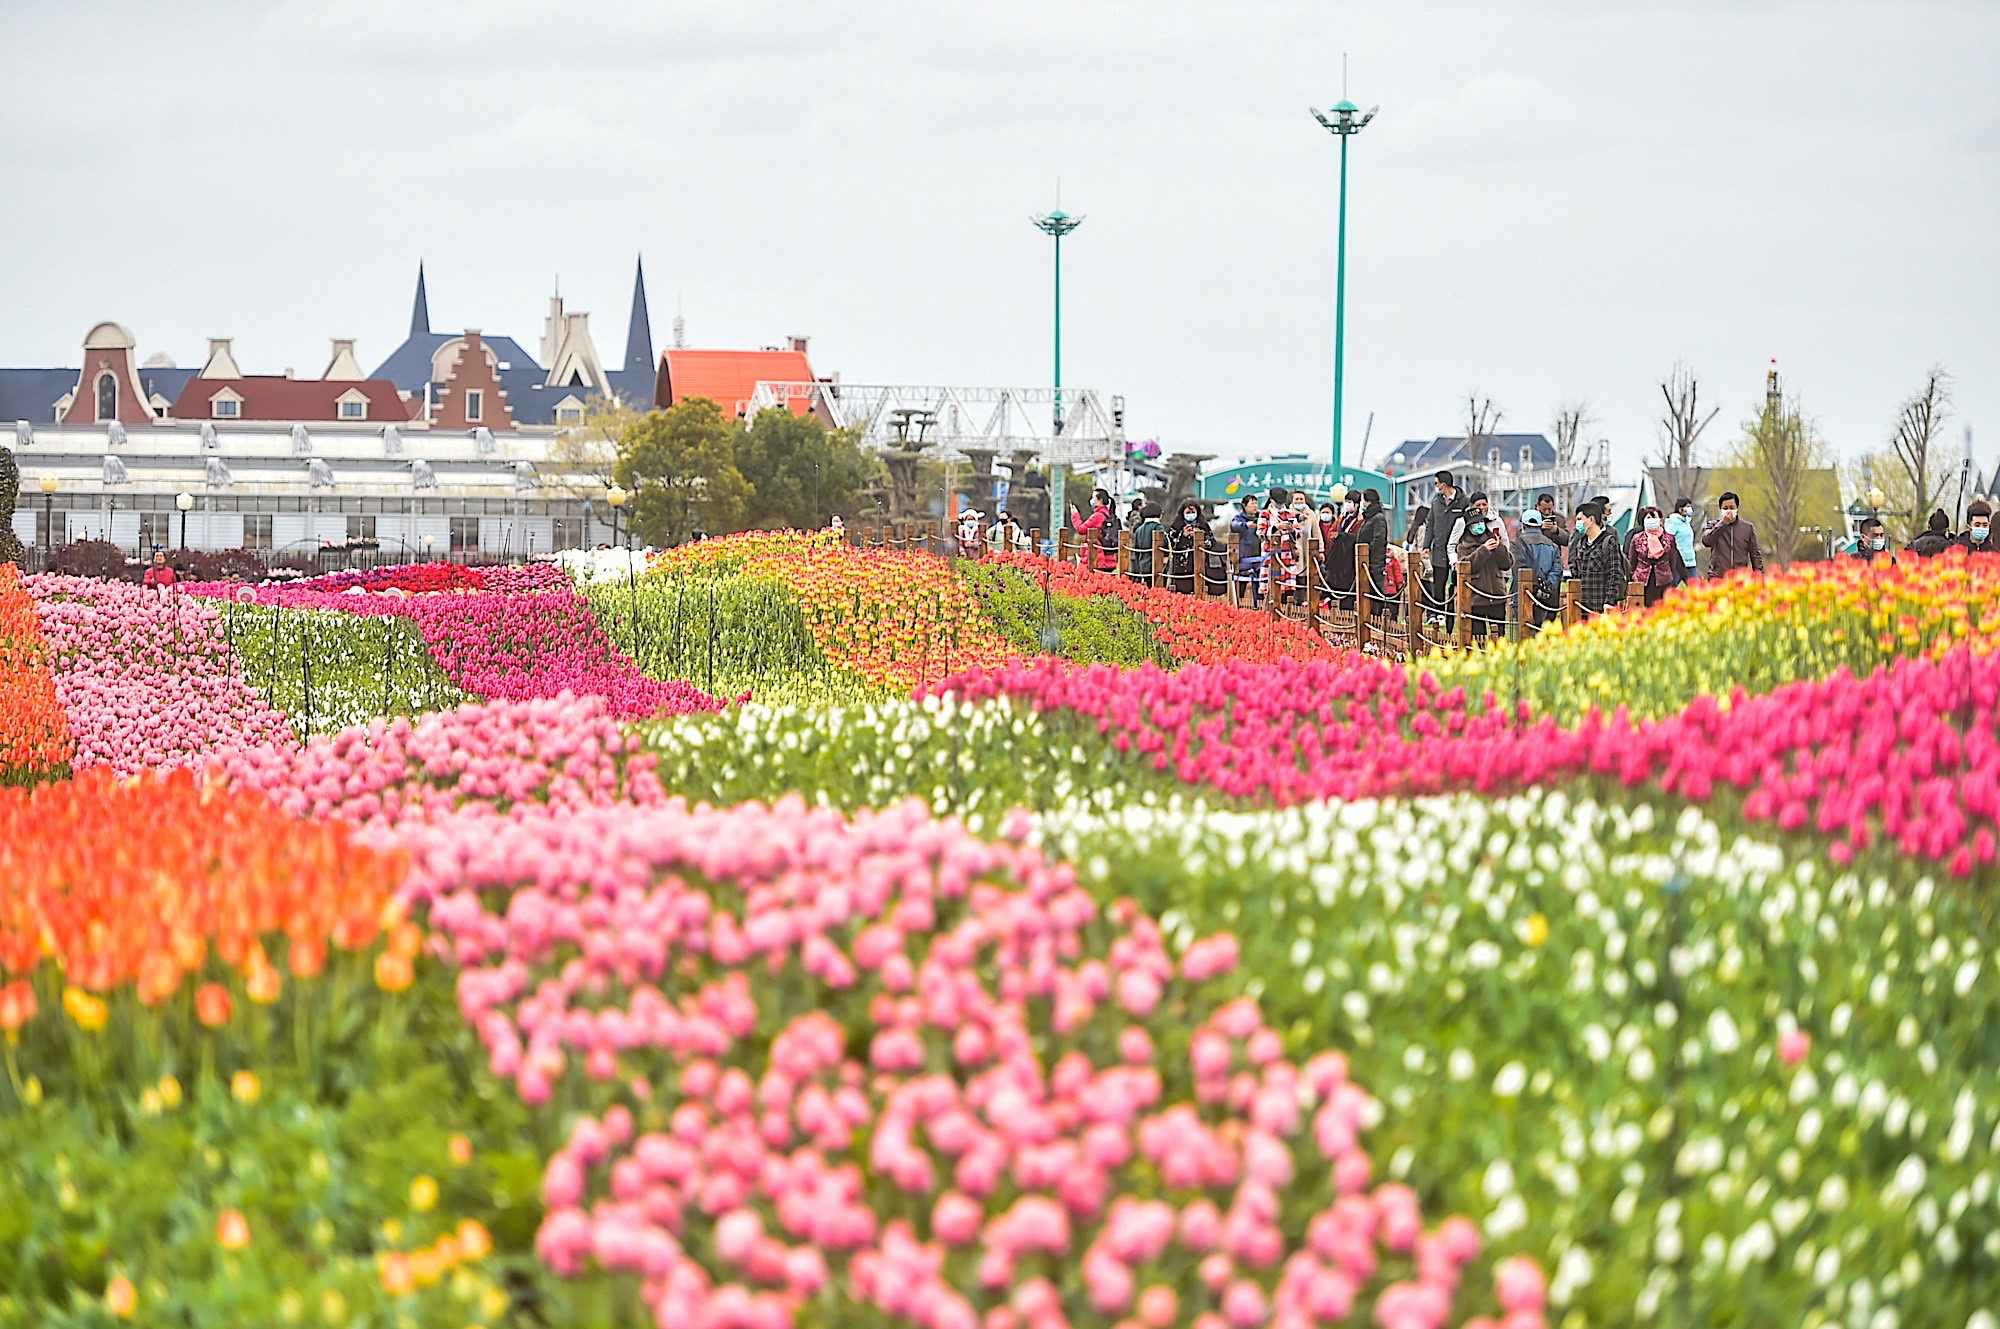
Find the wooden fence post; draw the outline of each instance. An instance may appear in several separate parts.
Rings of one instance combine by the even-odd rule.
[[[1040,528],[1031,528],[1029,532],[1031,551],[1039,556],[1042,546],[1042,533]]]
[[[1366,649],[1369,627],[1369,611],[1374,588],[1370,574],[1370,550],[1367,544],[1356,544],[1356,560],[1355,649],[1362,652]]]
[[[1241,534],[1232,528],[1227,536],[1224,578],[1225,595],[1228,602],[1233,605],[1239,601],[1236,578],[1236,570],[1239,564]]]
[[[1582,612],[1580,601],[1580,580],[1569,579],[1564,582],[1562,614],[1562,620],[1565,626],[1572,626],[1581,620]]]
[[[1532,575],[1523,575],[1525,569],[1516,569],[1517,593],[1517,613],[1521,638],[1525,638],[1537,631],[1535,600],[1533,590]]]
[[[1208,596],[1207,573],[1208,560],[1207,555],[1207,532],[1198,527],[1192,532],[1194,584],[1194,594],[1198,600],[1206,600]]]
[[[1644,601],[1645,587],[1640,583],[1631,581],[1628,585],[1624,608],[1630,611],[1637,611],[1644,608]]]
[[[1121,527],[1118,538],[1116,573],[1121,579],[1129,576],[1132,549],[1131,540],[1131,532]]]
[[[1263,574],[1268,600],[1268,614],[1274,622],[1280,615],[1280,600],[1282,589],[1278,576],[1278,561],[1273,551],[1265,551],[1264,558]]]
[[[1067,562],[1069,557],[1069,544],[1072,531],[1066,526],[1059,529],[1057,533],[1057,544],[1056,557],[1058,562]]]
[[[1460,647],[1469,649],[1471,642],[1471,620],[1470,616],[1471,594],[1471,583],[1468,575],[1462,575],[1457,579],[1456,596],[1457,641]],[[1467,574],[1470,570],[1470,563],[1462,563],[1461,567]]]

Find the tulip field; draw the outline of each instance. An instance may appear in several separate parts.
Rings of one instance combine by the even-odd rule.
[[[162,1326],[1169,1329],[1843,1325],[2000,1329],[2000,558],[1825,563],[1692,585],[1652,608],[1485,649],[1402,662],[1347,651],[1296,623],[1017,554],[972,564],[761,531],[609,565],[389,568],[277,585],[194,584],[172,592],[0,570],[0,1327]]]

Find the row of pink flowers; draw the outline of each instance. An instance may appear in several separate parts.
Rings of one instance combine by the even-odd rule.
[[[564,579],[550,588],[405,595],[317,590],[309,586],[203,587],[197,593],[231,596],[261,605],[404,617],[416,623],[437,665],[464,691],[495,699],[553,698],[565,692],[603,697],[613,716],[625,719],[723,709],[724,703],[684,682],[652,680],[610,642],[582,596]],[[526,570],[488,569],[488,581],[500,573]]]
[[[1090,723],[1121,753],[1231,796],[1291,803],[1330,796],[1347,799],[1467,791],[1498,793],[1599,775],[1633,786],[1651,784],[1702,802],[1724,787],[1741,793],[1747,819],[1827,835],[1837,864],[1880,842],[1964,876],[1994,863],[2000,840],[2000,658],[1962,648],[1941,659],[1902,659],[1864,679],[1842,671],[1822,680],[1793,683],[1762,696],[1700,697],[1677,716],[1635,724],[1624,712],[1592,714],[1574,730],[1503,707],[1490,693],[1473,707],[1461,687],[1444,692],[1430,676],[1363,659],[1186,667],[1176,672],[1060,667],[1047,662],[960,675],[935,689],[971,699],[1004,695]]]
[[[296,741],[284,714],[265,703],[244,677],[241,661],[231,651],[214,607],[192,597],[159,595],[125,583],[77,577],[40,575],[27,578],[72,740],[74,766],[109,766],[124,774],[179,767],[199,767],[220,756],[267,747],[283,751]]]
[[[935,1329],[1051,1329],[1092,1313],[1133,1325],[1302,1326],[1341,1322],[1367,1298],[1382,1329],[1438,1329],[1450,1320],[1481,1240],[1464,1218],[1426,1227],[1414,1191],[1380,1179],[1362,1141],[1373,1107],[1336,1052],[1294,1061],[1249,998],[1233,996],[1234,939],[1209,937],[1175,962],[1157,926],[1127,901],[1103,914],[1072,873],[1024,844],[1025,816],[989,843],[913,804],[849,819],[793,799],[720,811],[681,804],[483,811],[401,824],[392,838],[412,855],[407,900],[427,909],[435,947],[460,968],[459,1004],[500,1074],[532,1105],[581,1092],[605,1107],[581,1117],[545,1168],[539,1254],[564,1275],[597,1268],[636,1276],[660,1326],[788,1326],[806,1301],[831,1286],[895,1322]],[[1542,1325],[1543,1282],[1533,1263],[1516,1259],[1496,1271],[1494,1293],[1512,1329]]]

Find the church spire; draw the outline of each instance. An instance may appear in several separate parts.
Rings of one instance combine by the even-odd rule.
[[[639,258],[635,271],[635,281],[623,368],[628,372],[638,372],[651,375],[656,369],[643,276],[643,259]]]
[[[410,336],[428,335],[430,331],[424,271],[423,265],[420,259],[419,273],[417,282],[410,328]]]

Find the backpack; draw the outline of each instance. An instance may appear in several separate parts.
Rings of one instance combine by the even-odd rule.
[[[1552,598],[1560,591],[1561,573],[1559,551],[1553,543],[1546,540],[1525,542],[1526,561],[1532,574],[1533,587],[1537,595],[1547,599]]]

